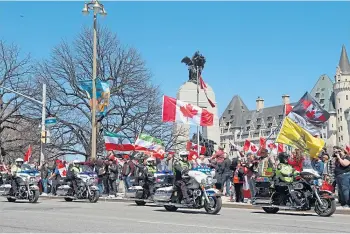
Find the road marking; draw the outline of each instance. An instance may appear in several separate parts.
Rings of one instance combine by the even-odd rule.
[[[148,220],[142,220],[127,218],[116,217],[104,216],[97,216],[80,214],[64,213],[47,212],[24,210],[17,210],[14,212],[28,213],[32,213],[49,215],[51,214],[54,216],[61,216],[64,218],[72,219],[67,217],[67,216],[71,216],[75,217],[78,215],[79,217],[92,218],[96,220],[98,218],[102,220],[102,223],[103,222],[110,223],[110,221],[105,220],[107,219],[115,221],[128,221],[140,223],[154,224],[167,225],[178,226],[189,227],[193,227],[209,229],[221,230],[225,230],[233,232],[241,232],[258,233],[262,233],[264,232],[248,229],[240,229],[227,227],[217,226],[209,226],[193,224],[184,224],[178,223],[164,222]]]

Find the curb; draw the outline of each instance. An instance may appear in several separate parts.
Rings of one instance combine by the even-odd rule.
[[[246,209],[251,210],[262,211],[262,209],[260,209],[251,205],[236,204],[232,203],[226,203],[226,202],[221,204],[223,208],[242,209]],[[111,202],[128,203],[133,204],[134,202],[134,200],[124,198],[118,199],[113,199],[104,197],[100,197],[99,200],[101,202]],[[335,213],[335,214],[350,215],[350,209],[347,210],[343,209],[337,209]],[[40,199],[43,200],[65,200],[61,197],[44,197],[40,196]],[[304,211],[300,212],[296,211],[290,211],[288,212],[300,213],[300,214],[305,213],[310,214],[314,214],[316,213],[311,210],[311,211]],[[288,210],[286,211],[287,213],[288,211]]]

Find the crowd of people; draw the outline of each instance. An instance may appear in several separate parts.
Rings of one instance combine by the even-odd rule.
[[[208,167],[214,169],[217,182],[216,187],[222,191],[225,196],[229,197],[236,202],[244,202],[243,189],[243,184],[246,182],[249,186],[251,196],[254,197],[255,191],[255,183],[254,181],[257,176],[268,176],[273,174],[274,169],[279,163],[276,155],[269,153],[267,149],[259,149],[259,156],[252,153],[239,152],[238,157],[230,158],[223,148],[220,147],[210,158],[203,155],[197,157],[192,155],[188,160],[192,168],[201,167]],[[35,163],[31,166],[41,172],[41,183],[43,195],[48,193],[48,184],[52,185],[51,193],[55,196],[57,187],[61,182],[63,176],[59,170],[58,165],[64,165],[69,172],[76,166],[81,171],[80,167],[85,167],[84,170],[88,170],[97,174],[98,178],[98,186],[102,195],[114,197],[117,195],[120,181],[123,181],[125,190],[127,191],[139,174],[139,164],[148,164],[150,156],[137,154],[132,157],[128,154],[120,155],[116,155],[111,151],[106,159],[92,159],[82,163],[78,162],[68,163],[58,160],[50,163],[45,161],[42,165]],[[333,188],[337,188],[339,201],[342,206],[349,207],[350,203],[350,157],[348,152],[340,147],[335,146],[330,154],[324,148],[318,158],[311,159],[298,149],[294,150],[290,155],[287,161],[295,170],[301,172],[303,168],[314,169],[321,175],[323,180],[332,185]],[[166,154],[163,160],[154,159],[154,163],[158,171],[166,170],[173,171],[174,161],[174,154]],[[1,166],[2,171],[10,170],[11,165]],[[266,164],[267,162],[267,166],[258,166]]]

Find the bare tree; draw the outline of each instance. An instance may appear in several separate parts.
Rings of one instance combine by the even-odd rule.
[[[35,119],[25,115],[28,100],[10,91],[1,88],[0,99],[0,145],[4,148],[7,153],[9,162],[13,157],[22,157],[26,147],[30,144],[35,145],[39,145],[39,136],[40,132],[36,126],[35,128]],[[33,69],[29,55],[22,56],[18,47],[12,44],[8,44],[1,40],[0,41],[0,86],[31,96],[35,95],[36,91],[35,86],[35,82],[33,82]],[[34,133],[38,136],[35,141]]]
[[[175,137],[171,131],[172,127],[161,122],[161,95],[158,87],[152,84],[151,75],[139,53],[133,48],[129,48],[121,44],[115,35],[108,30],[99,28],[98,33],[98,62],[97,77],[102,81],[109,82],[111,89],[110,102],[106,116],[100,123],[101,129],[116,132],[121,132],[134,140],[141,132],[164,139],[170,148]],[[38,66],[36,74],[40,82],[45,82],[48,86],[48,110],[57,116],[58,124],[51,129],[51,144],[46,147],[48,151],[56,152],[50,156],[58,156],[67,154],[89,156],[91,144],[91,119],[90,104],[85,93],[79,85],[79,81],[90,80],[92,76],[92,32],[85,28],[73,43],[63,42],[54,48],[51,59],[41,62]],[[104,146],[101,133],[98,139],[98,152],[104,152]]]

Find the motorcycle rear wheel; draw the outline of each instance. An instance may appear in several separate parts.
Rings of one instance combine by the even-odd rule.
[[[15,202],[17,200],[14,198],[9,197],[7,198],[8,202]]]
[[[271,214],[276,214],[279,210],[279,208],[273,207],[264,207],[262,208],[266,213]]]
[[[174,206],[170,206],[166,205],[164,207],[167,211],[172,212],[178,211],[177,210],[178,208]]]
[[[222,198],[220,197],[209,197],[209,199],[212,199],[214,204],[207,204],[209,203],[205,202],[204,208],[208,214],[214,214],[212,215],[218,214],[222,207]]]
[[[141,201],[135,201],[136,205],[139,206],[144,206],[146,203],[147,202]]]
[[[336,201],[331,199],[321,198],[322,202],[326,205],[322,206],[320,205],[318,201],[316,201],[315,206],[315,211],[319,216],[324,217],[329,217],[333,215],[335,213],[336,209]]]
[[[36,203],[38,201],[40,193],[39,190],[33,190],[29,192],[32,192],[32,195],[29,196],[29,202],[32,203]]]
[[[90,194],[88,198],[90,202],[91,203],[95,203],[99,200],[100,194],[98,190],[92,190],[91,192],[91,196]]]

